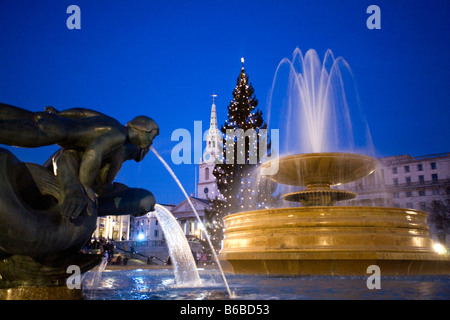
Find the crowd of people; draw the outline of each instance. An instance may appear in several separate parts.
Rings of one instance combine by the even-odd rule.
[[[113,263],[118,259],[114,259],[114,251],[115,247],[114,242],[113,240],[108,240],[102,237],[99,238],[101,239],[96,239],[94,236],[87,244],[85,248],[87,250],[100,250],[100,253],[105,255],[107,259],[108,263]],[[120,252],[118,255],[120,256]]]
[[[93,237],[87,244],[84,249],[84,251],[93,250],[99,250],[101,254],[105,255],[109,265],[110,264],[126,264],[129,259],[126,254],[123,258],[121,253],[113,253],[116,247],[113,240],[106,239],[102,237],[99,238]],[[197,266],[204,266],[208,265],[213,264],[211,258],[205,253],[200,250],[195,251],[197,252],[192,251],[192,254],[196,262]],[[128,249],[125,243],[123,250],[125,252],[131,252],[131,255],[136,252],[134,247],[132,246]],[[166,264],[171,265],[170,255],[165,262]],[[147,264],[152,264],[152,261],[147,261]],[[147,258],[151,260],[152,256]]]
[[[204,266],[213,264],[210,254],[209,257],[206,253],[199,250],[198,249],[196,253],[192,252],[197,265],[198,266]]]

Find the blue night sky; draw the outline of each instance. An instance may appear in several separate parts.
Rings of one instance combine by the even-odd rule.
[[[50,105],[58,109],[88,107],[110,115],[124,124],[141,113],[154,118],[160,126],[160,133],[153,145],[169,163],[189,193],[194,192],[195,180],[195,164],[174,165],[170,160],[171,150],[179,142],[171,140],[171,133],[178,128],[188,129],[193,135],[195,121],[203,121],[203,131],[208,129],[212,93],[217,94],[216,102],[219,126],[223,123],[241,65],[240,58],[245,56],[245,66],[259,102],[259,108],[264,112],[275,71],[281,59],[290,57],[297,46],[304,52],[313,47],[322,58],[327,49],[344,58],[351,66],[358,89],[361,106],[368,120],[377,156],[408,154],[415,156],[449,151],[450,63],[450,2],[445,0],[384,1],[376,0],[242,0],[167,0],[163,1],[143,0],[126,1],[50,0],[42,1],[0,0],[0,101],[35,111]],[[184,197],[169,175],[153,154],[149,153],[141,163],[127,162],[116,180],[131,186],[148,188],[161,203],[179,203]],[[52,154],[55,146],[36,149],[12,149],[22,161],[42,163]],[[381,10],[381,30],[369,30],[366,26],[367,6],[377,4]],[[66,8],[73,3],[81,8],[81,30],[68,30]]]

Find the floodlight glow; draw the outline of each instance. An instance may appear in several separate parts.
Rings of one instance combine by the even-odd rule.
[[[439,254],[443,254],[446,253],[446,249],[443,245],[439,243],[435,243],[433,246],[434,250]]]

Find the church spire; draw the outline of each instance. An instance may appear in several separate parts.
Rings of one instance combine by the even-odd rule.
[[[216,111],[215,101],[215,97],[217,97],[217,95],[215,94],[210,95],[213,97],[213,101],[211,109],[210,127],[210,130],[214,130],[214,129],[218,130],[217,120]]]
[[[210,127],[205,137],[206,143],[206,147],[204,150],[202,160],[199,164],[199,179],[197,185],[197,193],[199,198],[206,199],[213,199],[217,198],[224,199],[218,189],[215,177],[213,174],[216,163],[223,163],[222,159],[223,157],[223,149],[222,145],[223,137],[221,132],[218,128],[217,121],[216,107],[215,102],[216,94],[211,94],[213,99],[211,108]]]
[[[206,136],[206,147],[205,152],[203,156],[204,161],[211,162],[209,163],[214,163],[216,159],[220,159],[222,153],[220,147],[222,139],[223,139],[220,131],[218,128],[216,110],[215,99],[217,96],[216,94],[212,94],[213,100],[211,110],[210,127]]]

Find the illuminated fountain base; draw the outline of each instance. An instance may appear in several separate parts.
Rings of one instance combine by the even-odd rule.
[[[383,275],[436,274],[450,274],[450,260],[434,252],[426,221],[427,214],[421,211],[396,208],[368,207],[304,207],[298,208],[272,209],[234,214],[225,218],[226,225],[224,247],[219,256],[227,272],[234,273],[267,274],[292,274],[358,275],[366,274],[367,266],[378,265]]]
[[[280,169],[278,174],[269,178],[283,183],[301,185],[323,185],[324,198],[319,192],[307,190],[297,198],[312,206],[262,210],[232,214],[225,218],[225,237],[222,250],[219,257],[226,271],[232,273],[257,274],[322,275],[367,275],[367,267],[374,264],[380,267],[382,275],[445,274],[450,274],[450,259],[435,253],[427,222],[427,212],[416,210],[382,207],[336,207],[325,205],[314,206],[322,200],[326,202],[330,201],[328,185],[340,183],[339,179],[349,182],[348,175],[338,170],[345,163],[345,168],[351,159],[357,159],[355,163],[360,170],[347,170],[352,176],[350,181],[361,178],[373,171],[375,163],[370,157],[340,154],[317,154],[303,155],[280,159]],[[306,164],[310,170],[313,166],[315,174],[309,174],[318,181],[302,181],[306,174],[291,167]],[[330,169],[341,174],[334,176],[323,172]],[[304,194],[312,193],[314,200],[304,199]],[[326,177],[326,184],[323,179],[317,177]]]

